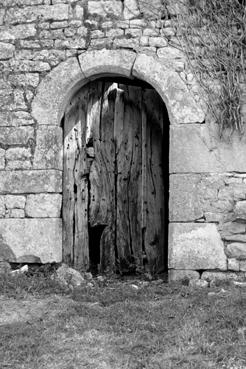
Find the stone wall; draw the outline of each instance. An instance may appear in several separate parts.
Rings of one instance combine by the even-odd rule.
[[[246,247],[246,150],[245,139],[234,135],[229,143],[220,140],[215,125],[206,117],[204,104],[200,98],[198,86],[182,51],[177,48],[178,40],[174,24],[176,14],[181,11],[180,2],[170,1],[164,12],[161,0],[144,1],[127,0],[2,0],[0,4],[0,202],[0,257],[13,261],[27,260],[27,256],[33,255],[43,262],[62,260],[61,230],[63,133],[57,111],[62,97],[66,103],[66,86],[91,76],[85,72],[89,62],[93,64],[93,59],[86,59],[87,52],[94,50],[132,51],[135,56],[150,55],[163,66],[164,74],[149,70],[141,74],[141,67],[137,72],[149,81],[156,80],[160,87],[165,82],[164,97],[170,116],[170,220],[169,268],[177,271],[173,278],[189,273],[198,277],[197,270],[245,271]],[[173,73],[187,86],[186,90],[180,88],[181,84],[173,83]],[[188,118],[179,113],[181,105],[186,109]],[[198,107],[192,110],[191,98]],[[56,82],[54,90],[51,89],[54,78]],[[124,61],[118,57],[120,65]],[[244,103],[242,110],[246,115]]]

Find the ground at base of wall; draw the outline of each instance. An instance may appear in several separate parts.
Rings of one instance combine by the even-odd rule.
[[[41,274],[32,276],[22,275],[7,278],[5,274],[0,277],[1,334],[0,341],[0,355],[3,368],[21,369],[62,369],[69,368],[73,369],[88,368],[108,369],[123,368],[136,369],[140,368],[159,369],[211,368],[215,369],[230,368],[245,368],[246,362],[246,317],[245,308],[246,290],[227,285],[223,288],[196,289],[177,283],[167,284],[160,280],[150,282],[137,279],[118,280],[114,279],[93,279],[90,286],[84,285],[71,291],[62,289],[46,276]]]

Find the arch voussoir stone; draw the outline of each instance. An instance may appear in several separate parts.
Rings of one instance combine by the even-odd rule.
[[[144,54],[139,54],[135,61],[132,71],[133,76],[145,81],[152,85],[160,95],[164,101],[168,109],[169,117],[171,123],[200,123],[204,121],[205,117],[204,112],[194,99],[192,95],[185,84],[179,76],[177,72],[168,68],[156,58],[152,56]]]
[[[72,57],[63,62],[56,67],[43,79],[38,88],[37,93],[32,103],[32,115],[40,125],[59,125],[66,104],[73,93],[85,84],[90,80],[103,76],[122,76],[130,78],[138,78],[147,82],[155,88],[164,101],[168,109],[169,117],[171,123],[198,123],[203,122],[205,118],[204,113],[193,97],[185,84],[180,77],[177,72],[168,68],[156,57],[144,54],[136,54],[135,52],[127,50],[113,50],[103,49],[83,52],[78,58]]]
[[[90,79],[94,79],[98,76],[111,75],[116,75],[131,78],[132,74],[132,69],[134,62],[136,58],[136,53],[132,51],[126,50],[113,50],[104,49],[100,50],[96,50],[90,51],[80,54],[79,59],[80,65],[83,72],[86,78]]]
[[[64,105],[72,92],[82,81],[86,84],[86,78],[81,69],[77,58],[73,57],[61,63],[50,72],[42,81],[37,89],[37,93],[32,103],[32,115],[39,125],[60,125],[60,120],[64,111]]]

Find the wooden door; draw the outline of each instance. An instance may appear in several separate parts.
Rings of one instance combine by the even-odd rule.
[[[153,89],[102,80],[97,80],[83,87],[71,100],[66,110],[64,118],[64,151],[63,212],[64,229],[63,244],[64,260],[85,271],[98,264],[101,271],[118,270],[122,272],[141,271],[145,268],[152,272],[162,271],[166,263],[164,198],[163,163],[163,137],[164,105],[159,96]]]

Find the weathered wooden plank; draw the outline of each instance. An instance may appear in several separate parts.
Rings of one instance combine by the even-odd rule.
[[[124,91],[120,89],[117,89],[115,104],[114,127],[114,134],[116,154],[115,168],[116,198],[116,241],[118,262],[121,270],[129,269],[132,262],[131,238],[128,208],[128,183],[130,163],[132,152],[131,148],[132,146],[128,139],[127,130],[125,126],[124,95]]]
[[[101,270],[106,271],[110,271],[115,270],[115,225],[116,207],[115,200],[116,202],[115,185],[115,155],[114,132],[114,112],[115,108],[116,84],[106,83],[104,87],[104,92],[102,104],[100,128],[101,146],[101,152],[102,172],[104,195],[107,205],[107,218],[105,222],[107,225],[102,234],[100,245],[100,250]]]
[[[87,120],[89,123],[90,128],[89,144],[93,143],[94,154],[94,158],[91,165],[89,178],[90,184],[90,218],[89,216],[90,227],[104,226],[105,227],[100,239],[94,241],[100,243],[100,259],[101,269],[113,269],[114,265],[114,249],[115,239],[114,222],[115,207],[114,176],[114,152],[113,133],[114,111],[114,101],[109,102],[109,95],[113,89],[112,84],[97,83],[97,87],[92,85],[92,91],[89,102],[90,112]]]
[[[64,259],[72,263],[76,267],[87,270],[89,257],[88,246],[88,228],[87,224],[88,190],[88,184],[84,180],[88,171],[85,150],[85,127],[87,90],[83,89],[73,99],[67,109],[65,114],[64,129],[64,157],[63,200],[63,208],[64,236],[63,240],[64,250]]]
[[[142,185],[141,174],[141,165],[142,167],[141,159],[142,153],[141,120],[142,116],[141,111],[142,92],[140,87],[134,86],[125,86],[125,107],[124,128],[126,132],[126,136],[130,153],[129,170],[127,182],[127,186],[128,214],[130,234],[131,251],[134,258],[137,269],[141,271],[142,263],[142,234],[141,217],[142,219],[141,210],[141,189]]]
[[[160,109],[160,99],[156,92],[152,90],[145,90],[143,99],[147,116],[147,127],[146,131],[147,155],[147,216],[145,236],[145,246],[150,272],[154,273],[162,271],[164,264],[164,195],[162,158],[163,128],[163,120],[162,109]]]

